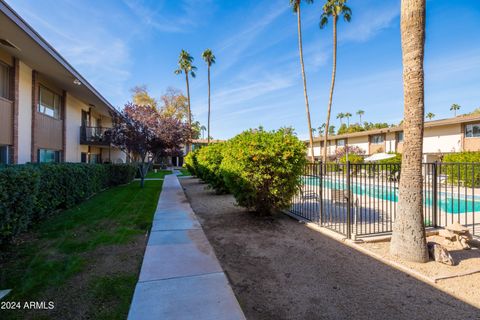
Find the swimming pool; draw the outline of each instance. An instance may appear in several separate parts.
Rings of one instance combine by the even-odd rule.
[[[438,195],[437,205],[438,209],[444,212],[452,214],[460,214],[468,212],[480,212],[480,197],[474,197],[470,195],[448,193],[444,192],[439,192]],[[398,190],[392,186],[377,186],[366,184],[361,184],[351,183],[351,193],[358,195],[363,195],[382,200],[394,202],[398,202]],[[323,187],[329,189],[346,190],[346,184],[342,181],[333,181],[329,178],[323,178]],[[319,184],[319,177],[302,177],[304,184],[318,186]],[[433,207],[433,202],[432,193],[430,190],[426,190],[424,203],[426,206]]]

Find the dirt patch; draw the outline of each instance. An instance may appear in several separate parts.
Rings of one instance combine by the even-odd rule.
[[[450,266],[433,261],[425,263],[418,263],[405,261],[389,255],[389,241],[384,242],[368,243],[358,244],[362,247],[388,260],[393,261],[409,268],[432,279],[437,279],[438,287],[460,299],[480,308],[480,273],[466,274],[480,271],[480,250],[476,248],[469,250],[451,250],[450,253],[457,264],[454,266]],[[442,243],[442,239],[437,236],[427,237],[427,241],[433,241],[438,243]],[[455,278],[441,279],[445,277],[453,277]]]
[[[434,287],[413,278],[370,257],[306,227],[302,224],[282,214],[267,218],[260,218],[234,205],[234,199],[229,195],[216,195],[193,178],[184,178],[180,181],[194,210],[228,277],[247,319],[427,319],[438,318],[463,319],[478,319],[480,310]]]

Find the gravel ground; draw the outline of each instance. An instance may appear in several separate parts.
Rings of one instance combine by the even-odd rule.
[[[235,206],[231,195],[216,195],[194,178],[180,179],[189,200],[231,283],[234,291],[248,319],[437,319],[480,319],[480,310],[438,289],[409,276],[353,249],[308,228],[285,215],[279,214],[273,217],[262,218]]]

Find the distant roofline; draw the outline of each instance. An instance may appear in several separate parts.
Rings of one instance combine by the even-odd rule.
[[[450,118],[449,118],[430,121],[426,121],[424,125],[425,128],[435,127],[444,125],[459,124],[474,121],[480,121],[480,114],[476,114],[472,115],[465,114]],[[393,132],[398,132],[403,130],[403,125],[399,125],[391,127],[363,131],[338,135],[329,135],[327,140],[334,140],[348,138],[365,136],[366,135],[379,134]],[[314,142],[323,141],[324,136],[314,137]]]
[[[64,58],[36,31],[11,7],[3,0],[0,0],[0,11],[3,13],[38,44],[43,49],[77,79],[108,107],[113,111],[118,112],[118,110],[89,83],[68,61]]]
[[[206,139],[192,139],[192,143],[205,144],[209,143],[208,142],[208,140]],[[210,143],[216,143],[225,142],[225,140],[217,139],[212,139],[211,138]]]

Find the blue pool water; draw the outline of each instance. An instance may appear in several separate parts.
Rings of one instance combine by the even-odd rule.
[[[469,212],[480,212],[480,197],[476,197],[439,192],[438,196],[437,205],[441,211],[453,214],[459,214]],[[352,184],[351,188],[352,194],[365,195],[375,198],[394,202],[398,202],[398,190],[392,187],[384,186],[376,186],[368,185]],[[328,179],[323,179],[323,188],[345,190],[346,186],[344,182],[338,181],[332,181]],[[311,177],[303,177],[304,183],[308,185],[319,185],[319,179]],[[425,191],[425,205],[431,207],[433,203],[432,195],[429,191]]]

